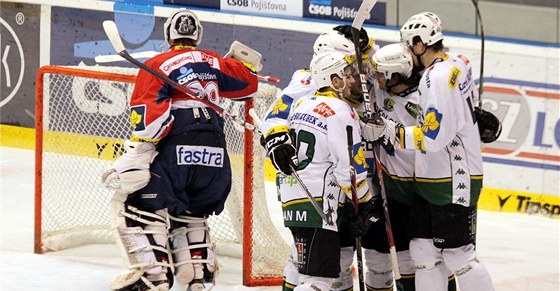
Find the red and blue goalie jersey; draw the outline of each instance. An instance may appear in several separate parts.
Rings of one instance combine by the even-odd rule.
[[[170,50],[154,57],[145,62],[147,66],[167,76],[181,85],[196,93],[203,93],[205,99],[220,106],[222,97],[241,101],[249,98],[257,91],[258,81],[257,76],[237,60],[230,58],[223,59],[215,52],[182,47],[172,47]],[[188,97],[145,70],[140,70],[130,102],[131,112],[130,121],[134,129],[131,140],[138,141],[158,142],[161,138],[165,137],[171,128],[174,119],[170,110],[185,108],[207,107],[201,102]]]

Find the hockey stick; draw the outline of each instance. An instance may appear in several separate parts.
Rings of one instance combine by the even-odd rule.
[[[380,146],[378,145],[374,147],[375,165],[376,171],[378,176],[382,201],[385,220],[385,226],[389,247],[389,252],[394,278],[396,280],[400,279],[401,277],[400,271],[398,266],[398,262],[396,248],[392,228],[391,222],[389,214],[387,198],[383,177],[379,155]]]
[[[123,61],[123,57],[119,55],[99,55],[93,59],[98,63],[109,63]],[[145,58],[151,58],[159,54],[158,52],[154,51],[141,51],[143,52],[130,53],[130,56],[136,59]],[[277,77],[257,74],[258,79],[264,81],[272,83],[278,83],[282,80]]]
[[[358,62],[358,68],[360,76],[360,80],[362,87],[364,103],[364,117],[370,117],[372,113],[369,92],[367,87],[367,83],[365,71],[362,61],[362,53],[360,49],[359,37],[360,31],[366,18],[367,18],[377,1],[378,0],[364,0],[361,5],[352,24],[352,36],[355,47],[356,54],[356,58]],[[381,165],[379,159],[379,145],[377,145],[377,152],[374,152],[376,168],[380,185],[384,211],[385,221],[385,225],[388,241],[392,267],[395,280],[400,279],[401,276],[399,271],[395,244],[388,209],[383,177],[381,170]]]
[[[482,19],[478,5],[478,0],[472,0],[473,6],[474,4],[476,14],[479,24],[480,28],[481,42],[481,52],[480,67],[479,88],[479,108],[482,108],[482,104],[483,84],[483,75],[484,63],[485,39],[483,27],[483,23]]]
[[[356,59],[358,63],[358,68],[363,95],[365,107],[364,117],[369,117],[371,113],[371,109],[370,100],[365,71],[362,61],[362,53],[360,49],[359,35],[366,18],[369,16],[371,11],[376,4],[377,0],[363,0],[361,5],[352,24],[352,37],[355,48],[356,54]]]
[[[320,207],[307,187],[302,180],[297,172],[295,167],[290,166],[292,173],[291,175],[296,179],[301,187],[304,191],[313,207],[327,225],[333,225],[332,218],[327,216]],[[249,114],[253,119],[256,125],[260,127],[262,123],[261,119],[253,108],[249,109]]]
[[[354,214],[356,218],[359,214],[358,207],[359,202],[357,196],[356,175],[354,163],[353,142],[353,128],[349,124],[346,128],[347,133],[347,137],[348,151],[350,171],[352,200],[354,208]],[[361,237],[357,237],[356,240],[357,268],[358,267],[359,290],[364,291],[365,289],[364,271],[363,264],[363,257],[361,241]]]
[[[327,216],[323,211],[307,187],[301,179],[294,166],[290,165],[290,170],[291,168],[292,173],[291,175],[296,179],[301,187],[304,191],[313,207],[327,225],[333,225],[333,222],[331,217],[327,217]]]
[[[194,100],[198,101],[215,110],[218,114],[222,115],[236,123],[245,126],[245,128],[258,134],[261,134],[260,129],[256,127],[252,124],[245,121],[241,118],[235,115],[229,113],[219,106],[211,102],[187,88],[180,85],[176,82],[172,80],[167,76],[160,73],[134,58],[127,52],[121,39],[115,22],[109,20],[103,21],[103,27],[111,43],[118,54],[125,59],[140,68],[143,69],[166,83],[175,89],[183,93],[188,97]]]

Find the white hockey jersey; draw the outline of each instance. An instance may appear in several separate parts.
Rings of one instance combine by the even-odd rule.
[[[288,132],[288,121],[287,119],[292,107],[298,100],[304,96],[312,96],[318,88],[317,86],[311,77],[311,74],[308,70],[303,69],[295,71],[290,82],[286,88],[284,88],[275,101],[274,101],[266,112],[262,123],[260,127],[261,131],[265,137],[271,134],[279,132]]]
[[[419,85],[419,103],[421,110],[419,125],[406,127],[400,134],[401,148],[416,149],[415,166],[416,179],[420,194],[432,204],[443,205],[452,203],[467,206],[476,205],[482,184],[482,161],[479,131],[474,116],[474,106],[478,101],[478,96],[472,76],[472,69],[468,59],[461,55],[447,54],[445,58],[437,61],[424,72]]]
[[[403,126],[413,126],[417,124],[417,119],[419,110],[418,105],[418,92],[415,90],[411,92],[406,91],[400,95],[391,94],[386,91],[379,88],[376,81],[371,91],[375,101],[375,111],[384,118],[392,121]],[[383,148],[380,149],[380,161],[382,165],[391,176],[395,176],[395,179],[406,179],[410,180],[414,175],[414,168],[415,150],[403,149],[396,146],[394,153],[389,153]]]
[[[299,163],[297,168],[299,175],[313,196],[329,219],[330,223],[324,222],[312,207],[306,194],[298,184],[293,177],[280,174],[277,179],[284,217],[285,226],[309,227],[322,228],[337,231],[341,212],[339,208],[351,194],[350,160],[347,133],[347,127],[351,128],[353,156],[356,173],[357,197],[362,202],[371,199],[369,187],[365,180],[369,166],[365,161],[364,152],[361,145],[360,128],[356,110],[340,99],[333,92],[323,93],[318,92],[314,95],[303,96],[291,110],[288,117],[290,131],[295,139]]]

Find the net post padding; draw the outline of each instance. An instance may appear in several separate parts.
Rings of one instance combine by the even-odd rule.
[[[110,228],[109,204],[112,193],[99,185],[99,175],[116,158],[122,153],[122,142],[129,137],[132,129],[128,121],[128,104],[138,69],[115,67],[68,67],[46,66],[39,69],[36,78],[36,142],[35,209],[35,252],[55,251],[90,243],[114,243]],[[244,258],[244,284],[250,286],[281,285],[283,268],[289,257],[289,247],[277,231],[269,216],[264,185],[264,151],[259,144],[258,137],[233,122],[226,120],[225,129],[234,182],[224,212],[218,216],[211,216],[209,220],[210,230],[218,255]],[[279,91],[277,87],[261,82],[254,101],[247,104],[225,100],[222,106],[229,113],[251,120],[248,110],[252,105],[261,117]]]

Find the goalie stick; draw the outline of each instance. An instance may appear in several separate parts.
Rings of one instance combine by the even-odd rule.
[[[352,200],[354,208],[354,214],[356,218],[358,215],[358,205],[359,203],[357,195],[356,176],[354,162],[353,145],[354,147],[353,138],[353,129],[349,124],[346,128],[347,135],[347,139],[349,162],[350,170],[351,186],[351,190]],[[356,252],[358,273],[359,285],[359,290],[364,291],[365,289],[364,271],[363,264],[363,257],[361,241],[361,237],[357,237],[355,242],[356,244]]]
[[[359,35],[366,18],[369,16],[371,11],[378,0],[363,0],[361,5],[352,24],[352,37],[356,53],[356,59],[358,63],[358,69],[360,76],[360,80],[363,93],[364,113],[364,117],[369,118],[372,113],[369,92],[367,85],[365,70],[362,61],[362,53],[360,49]],[[394,277],[395,281],[401,277],[398,265],[396,249],[389,214],[387,202],[387,197],[385,191],[383,176],[381,169],[381,164],[379,160],[379,145],[375,145],[378,150],[374,151],[376,171],[377,173],[381,190],[381,196],[383,201],[383,205],[385,221],[385,227],[387,235],[389,247],[390,257]]]
[[[140,68],[143,69],[166,83],[175,89],[183,93],[188,97],[192,99],[200,102],[211,108],[221,115],[241,125],[245,126],[245,128],[258,134],[261,134],[260,129],[249,123],[237,116],[229,113],[219,106],[207,100],[202,96],[180,85],[166,76],[147,66],[143,63],[134,58],[129,54],[124,46],[115,22],[107,20],[103,22],[104,30],[114,48],[119,55],[128,61]]]

